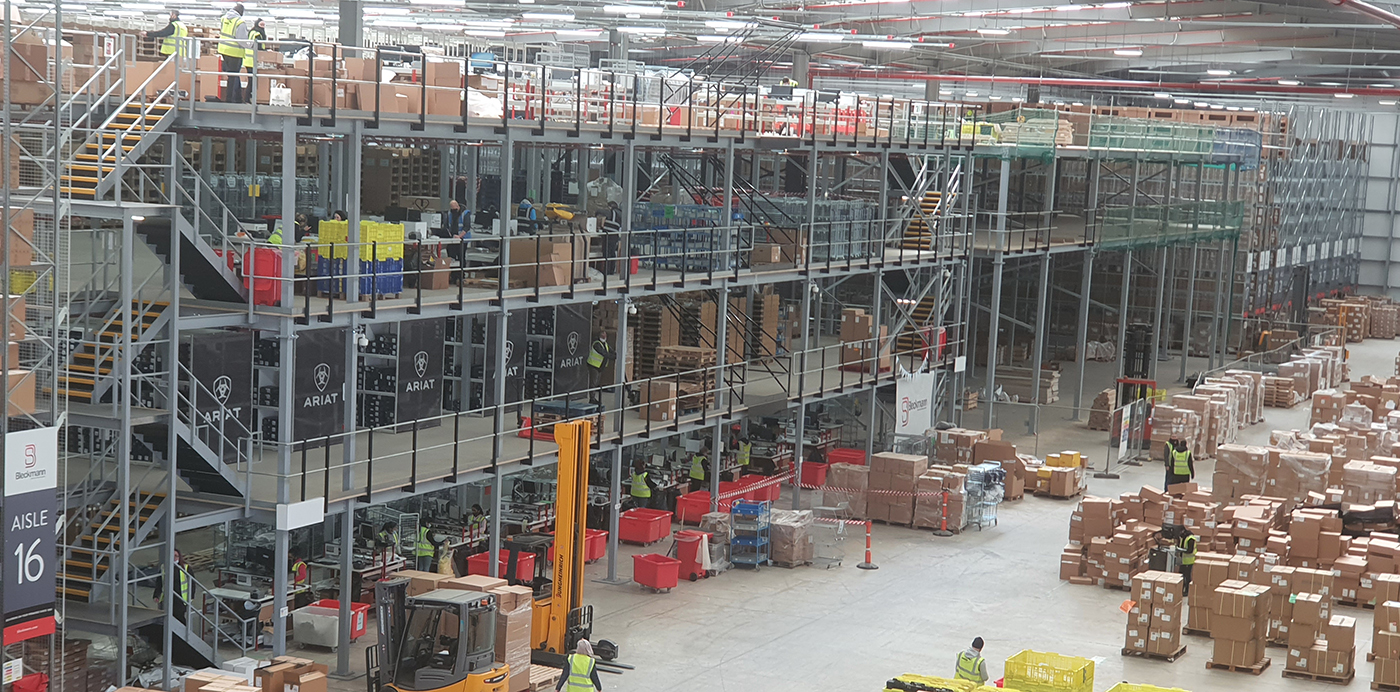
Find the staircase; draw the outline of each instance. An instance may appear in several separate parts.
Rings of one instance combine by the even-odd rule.
[[[934,292],[929,292],[911,312],[911,318],[909,322],[897,337],[896,346],[896,353],[903,354],[914,354],[926,348],[933,348],[937,346],[937,334],[929,331],[928,327],[933,320],[938,301]]]
[[[107,577],[115,551],[119,549],[123,540],[131,540],[137,545],[152,535],[167,506],[165,493],[136,494],[140,500],[128,499],[128,524],[123,528],[121,524],[121,499],[113,497],[92,520],[74,546],[67,548],[64,558],[66,576],[55,585],[58,597],[79,602],[97,602],[111,597],[111,580]]]
[[[902,247],[907,250],[934,251],[936,226],[944,212],[944,192],[936,189],[929,189],[920,202],[918,210],[908,224],[903,235]],[[950,194],[949,201],[953,200]]]
[[[197,231],[193,223],[185,219],[182,210],[173,217],[180,243],[178,268],[181,283],[199,300],[240,303],[245,301],[246,292],[240,278],[222,253],[236,252],[236,249],[226,244],[216,252],[210,237]],[[136,232],[156,254],[169,264],[172,258],[171,218],[149,218],[135,226]],[[217,234],[212,240],[218,241]]]
[[[121,195],[118,186],[122,173],[135,166],[149,150],[161,141],[175,119],[178,95],[175,63],[172,55],[147,78],[147,82],[125,90],[132,93],[99,124],[89,112],[73,124],[73,134],[83,142],[64,165],[59,176],[60,192],[79,199],[93,200],[126,199],[131,195]],[[157,77],[170,78],[171,84],[158,92],[149,87]]]
[[[98,329],[97,333],[83,339],[79,348],[71,355],[71,361],[57,377],[57,395],[81,403],[110,403],[113,378],[110,377],[124,329],[129,329],[136,354],[140,352],[144,336],[157,330],[168,304],[164,302],[144,302],[135,300],[124,316],[118,308]]]

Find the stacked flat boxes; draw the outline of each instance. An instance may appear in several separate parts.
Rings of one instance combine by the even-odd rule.
[[[1387,601],[1378,604],[1373,617],[1375,631],[1371,652],[1374,657],[1374,683],[1379,685],[1400,686],[1400,601]]]
[[[1331,613],[1328,599],[1319,594],[1299,593],[1292,596],[1292,620],[1288,636],[1288,650],[1285,668],[1288,671],[1348,680],[1354,675],[1356,627],[1355,618]]]
[[[1132,577],[1132,599],[1135,603],[1128,615],[1128,623],[1125,641],[1125,650],[1173,658],[1183,648],[1182,631],[1185,612],[1183,591],[1184,581],[1181,574],[1148,570]]]
[[[1097,430],[1106,431],[1112,426],[1113,412],[1116,407],[1116,390],[1109,388],[1101,391],[1094,399],[1089,416],[1087,427],[1091,430]]]

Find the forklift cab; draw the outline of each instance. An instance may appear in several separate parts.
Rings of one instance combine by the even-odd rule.
[[[502,549],[509,552],[506,564],[512,566],[508,571],[507,578],[510,584],[528,586],[532,588],[535,598],[543,598],[551,594],[553,581],[551,577],[552,571],[549,567],[548,551],[554,544],[554,535],[539,533],[523,533],[506,537],[502,543]],[[531,553],[534,557],[535,573],[527,578],[514,572],[514,566],[518,564],[518,556],[523,553]]]
[[[416,596],[406,596],[408,579],[389,579],[376,584],[379,636],[377,647],[378,671],[371,661],[371,689],[392,690],[399,692],[506,692],[508,685],[509,667],[494,662],[497,606],[494,595],[454,589],[437,590]]]

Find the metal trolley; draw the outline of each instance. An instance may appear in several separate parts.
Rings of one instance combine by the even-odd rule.
[[[737,566],[750,566],[755,569],[769,562],[771,555],[770,528],[771,520],[770,502],[751,502],[737,499],[731,507],[730,561]]]
[[[976,526],[980,530],[997,524],[997,508],[1003,499],[1005,474],[999,463],[990,462],[971,466],[966,479],[966,498],[967,526]]]

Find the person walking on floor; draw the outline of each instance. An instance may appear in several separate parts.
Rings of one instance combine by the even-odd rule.
[[[243,103],[243,85],[241,75],[250,27],[243,19],[245,9],[243,3],[237,3],[224,14],[220,22],[220,39],[218,43],[217,51],[221,58],[220,70],[226,80],[227,85],[223,92],[222,101],[226,103]]]
[[[556,692],[591,692],[595,690],[599,692],[603,689],[598,674],[591,644],[587,639],[581,639],[576,646],[576,652],[568,656],[565,674],[561,675],[556,685]]]
[[[162,39],[159,51],[162,56],[168,56],[178,53],[182,58],[188,56],[188,29],[180,19],[178,10],[171,10],[168,24],[160,30],[155,32],[145,32],[144,37],[154,39]]]
[[[970,647],[957,655],[955,679],[966,680],[979,684],[985,684],[989,678],[986,662],[982,655],[984,640],[980,637],[976,637]]]
[[[1183,596],[1188,596],[1191,583],[1194,564],[1196,560],[1198,539],[1189,529],[1185,529],[1177,542],[1181,553],[1180,571],[1183,577]]]
[[[1194,475],[1194,459],[1184,440],[1178,439],[1169,440],[1167,451],[1167,461],[1166,486],[1169,487],[1174,484],[1190,482]]]

